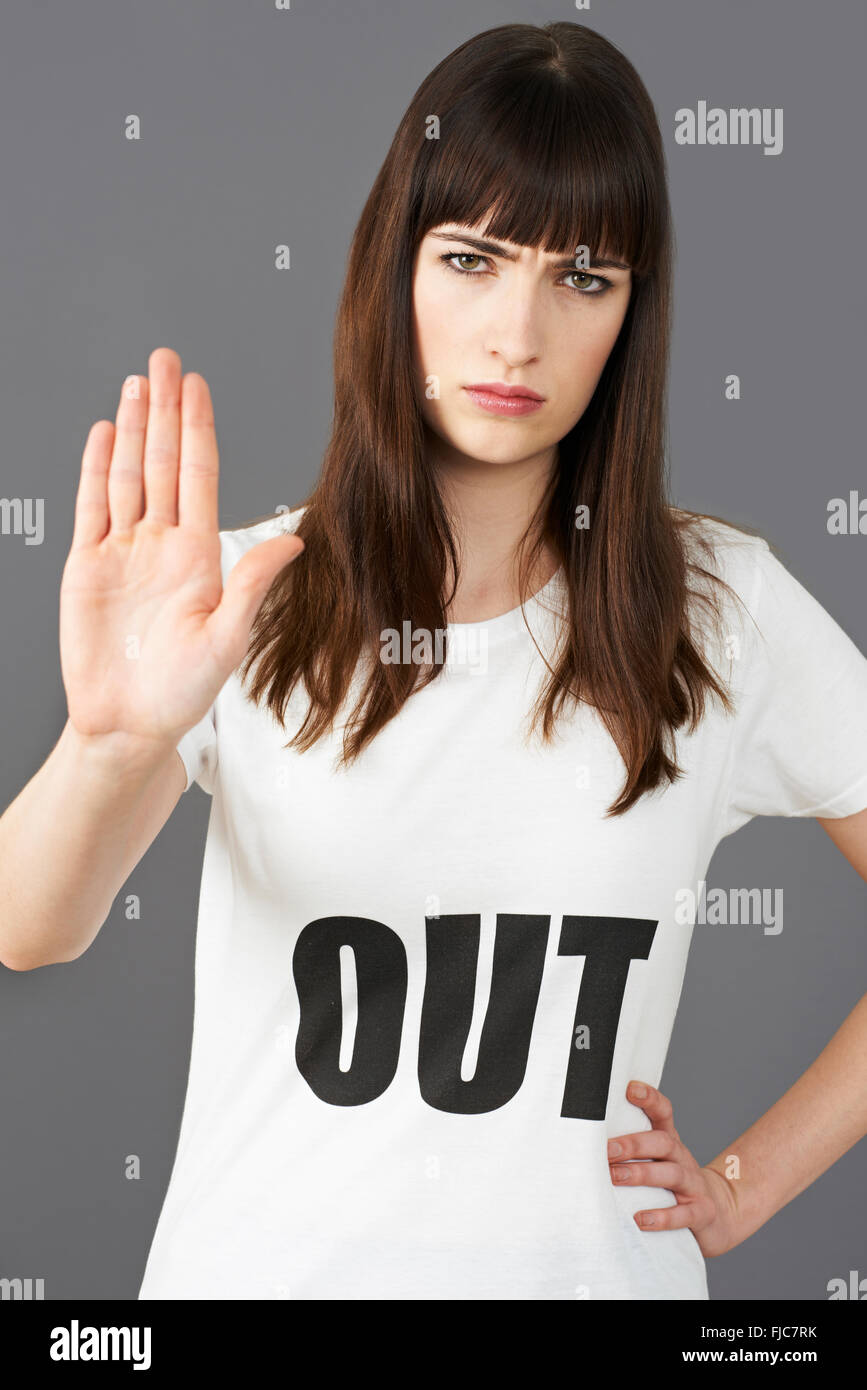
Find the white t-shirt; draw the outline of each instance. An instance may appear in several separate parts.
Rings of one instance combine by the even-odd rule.
[[[523,743],[523,731],[544,670],[519,609],[482,623],[451,625],[452,659],[431,685],[413,695],[350,768],[334,771],[343,722],[305,754],[284,747],[307,711],[303,692],[294,691],[285,728],[246,698],[234,673],[205,717],[178,744],[188,773],[212,798],[199,907],[191,1068],[176,1156],[139,1299],[707,1299],[705,1262],[691,1230],[641,1231],[632,1213],[676,1202],[668,1189],[612,1184],[606,1141],[652,1125],[624,1096],[631,1077],[659,1087],[707,867],[719,841],[757,815],[841,817],[867,808],[867,658],[761,540],[707,522],[718,565],[757,620],[762,634],[729,603],[724,644],[705,652],[742,701],[729,719],[714,699],[695,734],[677,733],[681,780],[652,792],[621,817],[603,818],[623,784],[624,764],[599,717],[586,706],[561,721],[555,744]],[[221,532],[223,574],[254,544],[298,523],[301,508],[247,528]],[[560,573],[524,609],[543,650],[555,633]]]

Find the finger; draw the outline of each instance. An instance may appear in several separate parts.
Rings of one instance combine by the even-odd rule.
[[[610,1165],[611,1180],[617,1186],[656,1186],[687,1195],[692,1195],[699,1190],[703,1190],[703,1184],[694,1182],[688,1187],[688,1175],[679,1162],[661,1160],[644,1162],[640,1161]]]
[[[147,378],[132,374],[123,382],[116,420],[115,437],[108,477],[108,495],[110,527],[113,532],[129,532],[142,515],[143,493],[142,460],[147,417],[148,389]]]
[[[632,1080],[627,1089],[627,1098],[647,1115],[654,1127],[665,1131],[679,1139],[673,1121],[673,1108],[670,1100],[656,1089],[646,1083]]]
[[[149,405],[144,457],[144,482],[147,520],[162,526],[173,526],[178,524],[178,483],[180,432],[181,359],[175,351],[162,347],[154,350],[149,356]]]
[[[98,543],[105,536],[109,528],[109,516],[107,482],[115,433],[114,424],[108,420],[99,420],[91,426],[83,452],[81,471],[75,506],[72,548]]]
[[[208,627],[215,650],[231,658],[236,666],[242,660],[247,648],[251,627],[264,597],[277,574],[303,551],[304,543],[295,535],[285,534],[259,543],[239,560],[229,573],[220,603],[208,619]]]
[[[181,438],[178,514],[179,524],[207,531],[218,530],[218,455],[212,402],[207,382],[199,373],[187,373],[182,382]]]
[[[707,1223],[700,1219],[700,1209],[690,1201],[663,1208],[646,1209],[633,1214],[633,1219],[642,1229],[657,1230],[673,1230],[687,1227],[694,1230]]]
[[[607,1148],[609,1161],[621,1161],[634,1158],[661,1159],[674,1157],[678,1144],[668,1131],[652,1129],[624,1135],[609,1140]]]

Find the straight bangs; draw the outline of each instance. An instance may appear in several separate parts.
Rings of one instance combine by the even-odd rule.
[[[433,228],[451,222],[481,228],[481,234],[558,255],[575,254],[578,246],[588,246],[590,261],[605,255],[623,260],[639,278],[649,275],[658,264],[665,244],[665,197],[656,177],[656,152],[641,149],[640,134],[624,127],[623,114],[606,103],[596,84],[566,83],[556,67],[539,65],[536,59],[526,74],[495,73],[443,118],[441,138],[422,142],[414,184],[420,191],[412,234],[414,246]]]

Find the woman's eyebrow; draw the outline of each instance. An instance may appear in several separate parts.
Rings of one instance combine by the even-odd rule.
[[[457,229],[453,230],[433,231],[428,235],[441,240],[459,240],[471,245],[477,250],[485,254],[497,255],[509,260],[517,260],[517,255],[500,243],[476,237]],[[609,258],[591,259],[589,263],[592,267],[617,269],[626,271],[631,268],[625,263]],[[575,257],[552,261],[552,269],[576,269]]]

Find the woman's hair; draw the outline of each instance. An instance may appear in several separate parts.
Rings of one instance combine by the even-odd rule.
[[[486,224],[487,235],[562,255],[586,244],[591,258],[614,254],[632,266],[632,297],[619,335],[583,416],[560,442],[548,490],[517,549],[520,596],[526,601],[528,580],[545,541],[561,561],[567,596],[564,639],[531,715],[549,742],[558,712],[569,699],[596,707],[627,766],[626,783],[607,815],[621,814],[655,786],[682,774],[664,745],[688,717],[694,730],[712,691],[729,711],[732,701],[691,637],[687,575],[693,569],[713,582],[701,599],[720,617],[713,586],[725,582],[690,556],[689,535],[710,551],[696,524],[708,514],[674,511],[664,495],[665,406],[671,305],[672,237],[662,141],[651,100],[634,67],[612,43],[580,23],[554,22],[544,25],[506,24],[474,36],[441,61],[415,92],[368,197],[353,239],[337,317],[334,350],[334,421],[320,476],[297,527],[306,554],[277,575],[254,623],[242,678],[256,665],[249,697],[265,701],[283,726],[292,689],[301,681],[309,703],[304,721],[288,745],[305,751],[330,729],[352,686],[359,695],[345,723],[340,766],[351,763],[412,695],[442,673],[443,664],[360,662],[388,629],[443,630],[459,572],[458,544],[425,453],[424,423],[412,374],[412,277],[415,253],[427,230],[447,222]],[[575,517],[581,504],[589,509],[590,526],[579,530]]]

